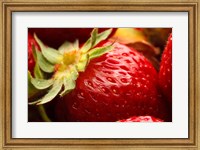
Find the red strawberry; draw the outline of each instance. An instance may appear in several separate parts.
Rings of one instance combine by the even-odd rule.
[[[39,46],[33,37],[29,32],[28,34],[28,69],[33,75],[34,65],[35,67],[35,62],[32,50],[32,46],[34,46],[39,50],[40,49]]]
[[[85,72],[81,73],[76,83],[76,88],[70,93],[63,98],[62,108],[64,104],[63,111],[67,121],[114,121],[118,120],[132,116],[145,115],[151,115],[167,120],[167,109],[164,101],[160,97],[159,92],[157,89],[157,73],[153,67],[146,58],[133,49],[118,43],[114,43],[114,50],[102,56],[91,61]],[[111,44],[108,42],[101,46],[103,46],[106,44]]]
[[[120,120],[117,122],[163,122],[163,120],[158,119],[151,116],[133,116],[133,117],[126,119]]]
[[[29,28],[29,32],[33,34],[34,33],[36,33],[39,38],[47,45],[51,47],[56,48],[56,49],[67,40],[68,41],[73,42],[77,39],[78,39],[80,43],[86,42],[86,41],[90,36],[90,34],[93,29],[94,28]],[[108,29],[109,28],[100,28],[99,31],[102,32]],[[113,29],[112,33],[109,37],[113,35],[116,29]]]
[[[167,44],[162,55],[161,63],[160,67],[159,76],[159,83],[162,90],[164,94],[167,98],[167,99],[171,104],[172,100],[172,35],[171,33],[168,39]]]
[[[165,102],[162,98],[158,89],[158,74],[152,65],[144,56],[133,49],[117,42],[114,44],[108,41],[103,43],[100,39],[106,39],[106,38],[112,30],[105,31],[103,35],[98,33],[96,28],[92,33],[92,37],[79,50],[77,42],[74,46],[69,46],[69,42],[62,45],[58,51],[46,48],[42,42],[35,35],[35,38],[42,50],[43,60],[42,64],[48,64],[48,66],[54,65],[57,69],[49,71],[53,73],[52,78],[48,79],[43,79],[41,80],[32,78],[31,81],[32,85],[39,90],[42,89],[47,89],[48,93],[33,103],[38,105],[46,103],[52,100],[59,94],[61,97],[57,108],[59,116],[61,113],[63,121],[83,121],[85,122],[90,121],[94,122],[105,121],[110,122],[119,120],[133,116],[154,116],[169,122],[169,114],[167,106]],[[44,71],[49,68],[43,67]],[[45,62],[46,60],[50,62]]]

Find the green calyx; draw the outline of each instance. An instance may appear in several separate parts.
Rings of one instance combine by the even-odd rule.
[[[34,70],[34,77],[28,72],[29,81],[28,88],[30,96],[31,97],[36,93],[41,92],[45,92],[42,97],[28,104],[38,104],[36,105],[44,104],[54,99],[57,95],[64,96],[73,90],[76,86],[76,81],[79,75],[79,72],[84,72],[91,59],[93,59],[101,56],[109,51],[111,51],[113,48],[112,44],[107,46],[101,47],[96,47],[98,43],[104,40],[109,36],[112,31],[112,29],[107,30],[101,33],[98,33],[98,29],[96,27],[92,32],[90,37],[82,47],[79,47],[78,40],[73,43],[67,41],[62,44],[58,49],[58,50],[45,46],[41,40],[34,34],[34,37],[40,47],[41,51],[40,51],[33,46],[32,49],[34,57],[36,64]]]

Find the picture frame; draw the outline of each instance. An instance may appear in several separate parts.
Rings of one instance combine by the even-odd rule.
[[[110,0],[110,1],[103,0],[100,2],[96,2],[93,0],[85,0],[81,1],[73,0],[46,0],[43,2],[30,0],[26,1],[22,0],[6,0],[0,2],[1,10],[0,34],[1,32],[0,40],[2,43],[0,47],[0,57],[1,63],[0,72],[1,76],[0,81],[1,86],[0,95],[0,109],[1,111],[0,116],[1,120],[0,129],[1,133],[0,137],[1,149],[47,149],[45,148],[54,149],[97,149],[95,148],[104,149],[139,149],[143,150],[164,149],[175,149],[173,150],[181,149],[194,150],[200,149],[199,142],[200,144],[200,138],[199,119],[200,115],[198,110],[199,106],[199,74],[200,68],[198,64],[200,64],[199,50],[200,36],[199,38],[200,33],[199,29],[200,25],[198,20],[200,11],[199,6],[199,0],[193,0],[190,1],[184,0],[180,2],[175,0],[168,1],[162,0],[149,0],[135,1],[131,0],[119,1]],[[190,138],[184,139],[166,138],[160,139],[87,139],[64,139],[20,138],[12,138],[12,96],[12,74],[11,70],[12,66],[12,42],[11,38],[12,32],[12,12],[24,12],[26,11],[35,12],[59,12],[68,11],[73,12],[77,11],[84,12],[99,12],[104,11],[106,12],[119,11],[132,12],[130,11],[143,12],[188,12],[189,16],[189,65],[189,90],[189,123],[189,129],[188,133]]]

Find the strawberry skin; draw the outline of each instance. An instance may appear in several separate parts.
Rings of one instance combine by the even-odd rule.
[[[161,88],[163,93],[166,97],[169,102],[172,103],[172,35],[171,33],[168,39],[167,44],[162,55],[160,68],[159,75],[159,80],[160,88]]]
[[[66,41],[74,42],[77,38],[78,39],[80,43],[84,43],[90,37],[91,31],[94,29],[92,28],[29,28],[29,32],[33,34],[34,33],[36,33],[39,38],[47,45],[54,48],[57,48]],[[109,28],[99,28],[100,33],[101,32],[106,30]],[[115,33],[116,29],[113,29],[113,30],[110,36],[108,37],[110,37]]]
[[[151,116],[134,116],[132,117],[131,117],[127,119],[120,120],[117,122],[163,122],[163,120],[158,119]]]
[[[36,46],[34,47],[37,48],[39,50],[40,49],[39,46],[33,37],[29,32],[28,34],[28,69],[31,73],[32,74],[33,74],[34,66],[35,66],[35,62],[32,50],[32,46]]]
[[[142,55],[135,50],[124,45],[119,43],[114,43],[114,50],[107,53],[98,58],[93,59],[89,64],[85,72],[81,73],[79,77],[76,82],[76,87],[73,91],[66,95],[58,102],[57,109],[57,116],[63,119],[57,121],[69,121],[74,122],[78,121],[91,122],[110,122],[119,120],[133,116],[154,116],[163,120],[167,121],[169,120],[169,116],[168,108],[165,102],[162,98],[158,90],[158,76],[156,71],[150,62]],[[111,44],[107,42],[101,46]]]

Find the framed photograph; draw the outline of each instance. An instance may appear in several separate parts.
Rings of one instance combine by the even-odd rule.
[[[139,149],[143,150],[160,149],[185,149],[190,150],[199,149],[199,102],[199,45],[199,1],[194,0],[178,2],[173,0],[169,1],[146,0],[138,2],[132,0],[126,1],[104,1],[99,2],[91,1],[74,1],[68,0],[64,1],[48,0],[44,2],[34,1],[13,0],[0,2],[1,6],[1,19],[0,26],[1,36],[0,57],[1,75],[0,82],[2,87],[0,93],[1,139],[1,149],[86,149]]]

